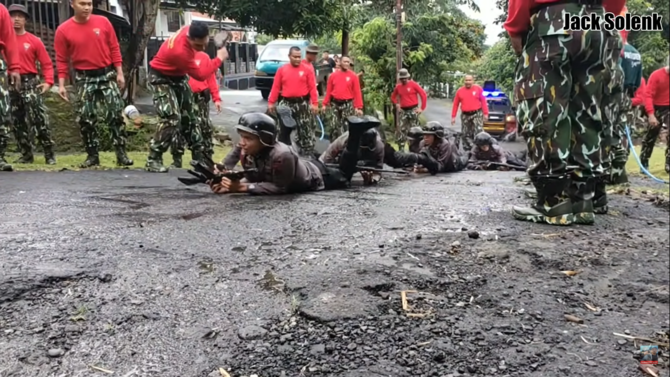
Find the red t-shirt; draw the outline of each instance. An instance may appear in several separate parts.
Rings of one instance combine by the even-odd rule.
[[[192,77],[189,78],[189,85],[194,93],[198,93],[202,92],[209,88],[211,93],[213,102],[220,102],[221,100],[220,96],[219,89],[216,78],[216,74],[214,73],[205,81],[199,81]],[[209,55],[203,52],[197,52],[195,56],[195,62],[197,66],[201,66],[205,61],[210,61]]]
[[[54,71],[53,64],[45,47],[41,40],[37,37],[29,32],[25,32],[24,34],[16,36],[18,46],[19,58],[19,73],[23,75],[26,74],[37,74],[38,72],[36,61],[39,61],[44,79],[47,84],[54,85]]]
[[[315,84],[314,70],[302,63],[295,67],[291,63],[283,65],[278,69],[274,78],[273,84],[270,95],[267,103],[272,104],[276,103],[280,95],[286,98],[292,98],[310,96],[310,102],[313,104],[318,104],[318,96]]]
[[[641,78],[640,86],[638,88],[635,93],[633,98],[632,99],[632,105],[633,107],[640,106],[644,104],[644,99],[646,88],[646,82],[644,78]]]
[[[190,44],[188,40],[188,34],[189,26],[185,26],[163,43],[155,56],[150,63],[150,67],[156,71],[167,76],[172,76],[176,77],[188,75],[195,78],[196,80],[205,81],[221,66],[221,61],[217,56],[213,59],[202,60],[199,67],[195,61],[196,52]]]
[[[362,96],[359,79],[356,73],[350,70],[344,71],[340,70],[332,73],[328,78],[326,95],[323,101],[323,105],[326,106],[330,103],[331,98],[342,101],[347,100],[353,100],[353,105],[355,109],[362,109],[363,105]]]
[[[459,88],[455,95],[452,110],[452,118],[456,117],[458,110],[460,104],[461,112],[470,112],[482,109],[484,115],[488,116],[488,108],[486,98],[483,93],[483,89],[477,85],[473,85],[469,88],[463,87]]]
[[[418,105],[418,98],[421,97],[421,111],[425,110],[427,103],[427,96],[425,91],[413,80],[408,80],[406,84],[401,83],[397,84],[391,96],[391,100],[393,104],[398,104],[398,97],[400,97],[400,104],[401,108],[410,108]]]
[[[2,4],[0,4],[0,52],[2,52],[6,60],[8,67],[8,71],[11,72],[19,71],[18,45],[17,45],[15,32],[13,28],[13,22],[6,7]]]
[[[654,114],[654,106],[670,106],[670,76],[665,67],[663,67],[653,72],[649,77],[645,91],[645,109],[648,114]]]
[[[56,65],[59,78],[64,78],[68,76],[68,66],[70,62],[75,70],[94,70],[112,66],[119,67],[123,64],[118,40],[113,27],[107,17],[92,15],[85,23],[77,23],[74,18],[70,18],[58,27],[56,31],[54,44],[56,52]]]

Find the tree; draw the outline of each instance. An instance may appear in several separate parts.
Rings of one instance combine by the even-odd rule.
[[[506,92],[511,99],[514,86],[515,70],[517,61],[517,57],[513,51],[508,38],[502,38],[487,50],[482,59],[477,69],[477,77],[481,80],[494,80],[496,83],[496,87]]]

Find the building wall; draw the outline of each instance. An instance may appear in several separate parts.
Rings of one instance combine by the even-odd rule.
[[[156,21],[155,33],[154,36],[163,37],[168,37],[174,34],[182,27],[191,23],[191,12],[180,12],[179,10],[165,9],[160,9],[157,16]]]

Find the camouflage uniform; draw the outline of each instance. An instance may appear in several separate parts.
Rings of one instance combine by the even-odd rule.
[[[626,127],[631,127],[634,116],[632,105],[632,100],[628,94],[624,93],[621,97],[621,103],[619,109],[619,120],[613,133],[611,152],[611,170],[609,176],[605,175],[605,180],[612,184],[620,184],[628,182],[625,167],[630,151],[626,134]],[[594,210],[599,207],[594,199]],[[602,210],[596,210],[595,213],[602,212]]]
[[[202,92],[193,94],[198,104],[198,113],[199,125],[203,143],[203,154],[211,159],[214,153],[213,138],[213,127],[209,114],[210,110],[209,103],[211,99],[211,95],[208,90]],[[170,151],[173,157],[173,162],[172,167],[181,168],[182,166],[182,157],[185,151],[185,146],[187,145],[187,141],[182,132],[176,132],[170,144]]]
[[[289,108],[291,111],[291,115],[297,124],[295,129],[296,135],[296,142],[300,156],[313,156],[316,136],[315,135],[315,126],[314,122],[315,118],[310,111],[309,96],[302,98],[283,98],[279,101],[278,106],[283,106]],[[279,116],[280,122],[281,124],[281,119]],[[283,140],[279,140],[281,141],[287,143]],[[291,144],[289,140],[288,144]]]
[[[21,153],[21,158],[16,162],[23,163],[33,163],[33,144],[36,135],[41,144],[47,164],[55,164],[55,160],[53,150],[53,142],[49,125],[49,119],[41,91],[38,87],[41,83],[38,75],[21,75],[22,83],[21,90],[17,91],[13,89],[9,91],[11,102],[12,117],[14,122],[14,133],[17,145]]]
[[[116,71],[106,69],[106,73],[99,74],[99,70],[91,71],[75,71],[75,84],[77,92],[77,103],[76,107],[77,121],[80,126],[81,135],[88,157],[81,167],[87,167],[99,165],[99,151],[98,124],[101,119],[107,126],[111,134],[112,141],[116,151],[117,165],[128,166],[134,163],[128,159],[125,151],[126,137],[125,125],[122,114],[124,106],[121,94],[116,81]]]
[[[655,106],[654,114],[660,124],[656,127],[648,125],[641,145],[640,160],[644,167],[648,167],[648,162],[653,152],[656,141],[657,140],[662,129],[662,124],[666,124],[670,127],[670,107],[661,107]],[[670,164],[670,142],[665,141],[667,144],[665,154],[666,165]]]
[[[150,151],[146,166],[147,170],[153,172],[164,172],[168,171],[163,165],[162,155],[173,145],[177,145],[177,152],[185,142],[188,146],[192,153],[192,160],[201,160],[204,146],[200,128],[198,124],[199,118],[198,104],[194,99],[193,93],[189,85],[187,76],[179,77],[171,77],[152,71],[149,80],[149,85],[153,93],[154,106],[160,119],[155,134],[150,143]]]
[[[331,123],[330,140],[335,140],[347,131],[346,121],[347,117],[351,116],[355,114],[355,110],[353,106],[353,101],[339,101],[332,99],[332,105],[333,118]]]
[[[522,133],[527,142],[529,163],[528,174],[538,193],[537,203],[531,208],[513,207],[515,219],[561,225],[570,225],[577,218],[579,222],[593,222],[593,197],[595,189],[595,176],[602,174],[601,157],[601,141],[602,119],[600,105],[604,90],[600,79],[606,42],[611,31],[565,31],[563,24],[563,14],[584,15],[591,13],[604,17],[604,7],[557,3],[546,5],[532,14],[527,39],[516,69],[515,97],[517,104],[517,118],[523,127]]]
[[[396,139],[398,146],[398,151],[403,152],[405,145],[408,141],[407,136],[411,128],[419,126],[419,118],[418,114],[414,111],[417,107],[413,107],[408,109],[399,109],[399,119],[400,121],[399,128],[396,132]]]
[[[9,138],[8,131],[9,133],[10,115],[10,101],[8,89],[9,81],[7,71],[7,66],[4,60],[0,58],[0,171],[11,171],[12,167],[5,160],[5,154]]]
[[[461,139],[461,143],[463,147],[466,151],[470,151],[474,145],[474,137],[481,132],[483,132],[483,112],[481,109],[473,112],[461,112],[461,122],[462,128]]]

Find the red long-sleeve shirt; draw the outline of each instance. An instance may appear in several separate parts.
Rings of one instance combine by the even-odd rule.
[[[528,31],[530,25],[531,9],[541,5],[547,5],[561,1],[562,0],[509,0],[508,7],[508,17],[504,25],[504,27],[510,36],[518,36]],[[619,15],[625,5],[626,0],[603,0],[603,6],[607,12]]]
[[[425,110],[427,103],[427,96],[425,91],[413,80],[408,80],[406,84],[398,83],[390,97],[393,104],[398,104],[398,96],[400,99],[400,104],[401,108],[410,108],[418,105],[418,98],[421,97],[421,111]]]
[[[13,28],[13,22],[6,7],[2,4],[0,4],[0,51],[5,57],[9,72],[19,71],[18,45],[17,45],[15,32]]]
[[[471,112],[481,109],[484,115],[489,116],[488,108],[486,98],[483,93],[483,89],[477,85],[472,85],[470,88],[462,87],[458,89],[455,95],[452,110],[452,118],[455,118],[457,114],[459,106],[460,105],[462,112]]]
[[[640,85],[636,91],[633,98],[632,99],[632,105],[633,107],[640,106],[644,104],[644,100],[646,88],[646,82],[644,78],[641,78]]]
[[[80,24],[71,17],[57,28],[54,43],[56,54],[56,66],[59,78],[67,78],[69,62],[75,70],[94,70],[112,66],[119,67],[123,64],[118,40],[113,27],[109,20],[105,17],[92,14],[86,22]]]
[[[188,32],[189,26],[185,26],[163,43],[155,56],[150,63],[150,67],[156,71],[167,76],[172,76],[176,77],[188,75],[200,81],[206,81],[221,65],[221,61],[217,56],[213,59],[201,60],[200,67],[195,63],[196,51],[190,44],[188,40]]]
[[[310,101],[313,105],[318,104],[318,97],[315,83],[314,71],[302,63],[296,67],[291,64],[284,64],[278,69],[274,78],[273,84],[268,101],[269,104],[275,104],[279,98],[279,94],[286,98],[292,98],[310,96]]]
[[[323,105],[326,106],[330,103],[331,98],[339,101],[353,100],[353,107],[356,109],[362,109],[363,105],[362,96],[359,79],[356,73],[350,70],[345,71],[337,71],[332,73],[328,78],[326,95],[323,101]]]
[[[649,77],[645,92],[645,109],[648,114],[654,114],[654,106],[670,106],[670,76],[665,67],[663,67],[653,72]]]
[[[216,78],[216,74],[214,73],[205,81],[199,81],[192,77],[189,78],[189,85],[194,93],[199,93],[209,89],[211,93],[213,102],[220,102],[221,100],[219,89]],[[209,56],[203,52],[198,52],[195,57],[195,61],[196,65],[201,66],[202,62],[210,60]]]
[[[54,71],[53,64],[45,47],[41,40],[37,37],[29,32],[25,32],[24,34],[15,36],[19,47],[19,72],[21,75],[28,74],[38,74],[36,62],[39,61],[44,79],[47,84],[54,85]]]

